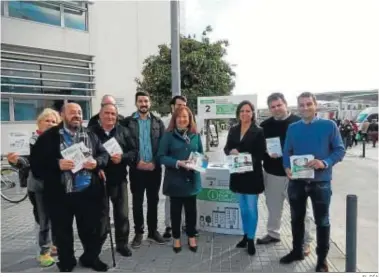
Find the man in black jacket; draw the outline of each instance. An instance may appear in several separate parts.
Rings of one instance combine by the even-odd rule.
[[[53,233],[55,234],[59,261],[57,265],[61,272],[71,272],[77,263],[74,254],[73,219],[75,217],[79,236],[83,246],[84,252],[80,259],[82,266],[91,268],[95,270],[105,272],[109,267],[98,258],[107,232],[103,230],[106,226],[105,222],[107,218],[107,204],[104,187],[98,176],[99,170],[104,169],[108,161],[108,155],[96,135],[82,127],[82,109],[77,103],[67,103],[62,110],[63,123],[46,131],[39,137],[31,151],[30,159],[32,173],[36,178],[44,181],[44,191],[47,205],[51,219]],[[64,158],[62,152],[68,152],[74,148],[70,146],[78,147],[80,152],[75,158]],[[85,162],[77,162],[80,153],[85,157]],[[77,150],[70,153],[77,154]]]
[[[288,198],[287,190],[289,181],[284,170],[282,163],[282,153],[273,153],[270,141],[275,140],[279,140],[279,145],[275,148],[283,149],[286,133],[289,125],[300,120],[300,117],[288,112],[286,99],[282,93],[273,93],[268,98],[267,103],[272,116],[261,123],[266,140],[268,150],[264,158],[264,165],[265,195],[268,212],[267,231],[267,235],[257,240],[257,244],[265,244],[276,243],[280,241],[280,235],[281,219],[284,200]],[[313,239],[310,233],[311,216],[309,208],[307,208],[305,219],[305,232],[303,249],[306,256],[310,254],[310,244]]]
[[[117,121],[118,112],[116,106],[112,104],[106,104],[102,106],[99,114],[100,124],[95,125],[90,128],[99,138],[101,142],[107,150],[110,156],[110,160],[104,170],[107,182],[107,191],[113,205],[113,213],[115,225],[115,230],[116,250],[123,256],[130,256],[133,254],[128,247],[128,241],[130,229],[129,222],[128,199],[127,182],[126,178],[127,174],[127,166],[135,166],[135,164],[138,152],[127,128],[120,125]],[[103,144],[113,138],[112,146]]]
[[[132,242],[132,248],[139,248],[142,242],[144,227],[143,205],[145,190],[147,197],[147,213],[148,239],[159,244],[164,244],[165,242],[163,238],[157,230],[157,224],[159,193],[161,183],[162,175],[161,167],[157,159],[157,154],[160,140],[164,133],[165,129],[162,120],[154,116],[150,111],[151,102],[149,94],[145,92],[137,92],[135,96],[136,104],[138,111],[131,116],[125,118],[121,124],[129,129],[130,133],[139,153],[135,167],[130,167],[130,180],[131,190],[133,197],[133,215],[135,227],[135,236]]]
[[[112,95],[104,95],[101,101],[101,108],[103,105],[110,104],[116,105],[116,101]],[[88,128],[99,124],[99,113],[95,115],[89,120],[87,127],[89,127]],[[117,118],[119,122],[125,118],[121,115],[117,115],[119,116]]]

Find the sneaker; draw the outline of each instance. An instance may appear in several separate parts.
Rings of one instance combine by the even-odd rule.
[[[280,259],[280,263],[285,264],[289,264],[295,261],[297,261],[304,260],[304,256],[303,252],[296,252],[292,250],[290,253]]]
[[[53,259],[49,253],[46,254],[40,255],[38,258],[38,260],[40,264],[41,267],[49,267],[55,264],[55,262],[54,257]]]
[[[148,240],[156,243],[162,245],[163,243],[164,245],[166,241],[164,239],[159,233],[160,232],[156,231],[155,232],[151,234],[150,232],[148,235]]]
[[[257,244],[267,244],[280,242],[280,239],[275,238],[270,236],[271,235],[267,235],[260,239],[257,239]]]
[[[57,256],[58,255],[57,251],[57,247],[53,245],[52,245],[50,249],[50,255],[53,256]]]
[[[163,235],[163,238],[168,239],[170,239],[172,237],[171,232],[172,228],[171,230],[171,227],[166,227],[165,232]]]
[[[138,248],[140,247],[142,243],[143,235],[141,234],[136,234],[131,244],[131,247],[134,248]]]

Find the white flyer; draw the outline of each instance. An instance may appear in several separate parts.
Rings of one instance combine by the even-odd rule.
[[[122,148],[120,146],[116,139],[114,137],[110,139],[103,144],[104,148],[105,148],[109,155],[119,154],[123,154]]]
[[[291,155],[290,160],[292,175],[292,179],[313,179],[315,174],[314,169],[307,167],[307,163],[315,159],[313,155],[299,155],[297,156],[292,156]]]
[[[26,155],[30,155],[30,146],[29,142],[30,138],[30,134],[28,132],[22,131],[13,131],[8,134],[9,142],[9,152],[14,153],[16,153],[21,156]]]
[[[266,139],[267,153],[270,155],[276,154],[277,156],[282,157],[283,153],[282,154],[282,149],[280,139],[279,137],[274,137],[272,138],[268,138]]]
[[[226,156],[226,161],[228,165],[231,174],[232,173],[242,173],[246,172],[253,171],[253,167],[252,158],[251,154],[245,153],[240,153],[237,155],[230,155]]]
[[[61,151],[61,153],[64,159],[70,160],[74,161],[75,166],[74,169],[71,170],[73,174],[79,171],[83,168],[83,163],[87,161],[91,156],[87,157],[86,158],[81,149],[81,144],[73,144],[73,145]]]
[[[202,173],[206,172],[207,166],[208,168],[208,158],[204,155],[197,152],[191,152],[190,156],[188,160],[187,166],[192,169]]]

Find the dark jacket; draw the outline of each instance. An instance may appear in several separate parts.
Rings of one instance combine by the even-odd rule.
[[[152,147],[153,160],[156,165],[156,169],[159,170],[157,155],[160,140],[165,132],[165,127],[163,121],[159,118],[155,117],[152,113],[150,113],[151,119],[151,128],[150,132]],[[138,119],[134,118],[134,115],[131,115],[122,120],[121,125],[127,127],[130,132],[131,137],[136,148],[139,152],[139,128]],[[136,165],[140,159],[138,154]],[[131,170],[135,169],[135,167],[130,167]]]
[[[59,130],[63,127],[63,123],[60,124],[49,129],[39,136],[39,137],[31,151],[30,158],[31,171],[36,178],[44,181],[44,190],[51,200],[56,199],[62,199],[65,193],[65,184],[63,183],[62,172],[59,166],[59,161],[62,157],[60,149],[60,137]],[[84,127],[92,144],[92,156],[97,162],[97,167],[92,172],[92,180],[90,185],[87,189],[94,187],[99,187],[101,184],[98,174],[100,169],[104,169],[108,162],[109,157],[105,149],[104,149],[97,136]]]
[[[131,138],[129,130],[117,123],[115,127],[111,130],[108,136],[103,129],[99,124],[97,124],[89,128],[93,132],[96,134],[102,144],[114,137],[122,149],[123,151],[121,162],[118,164],[114,164],[110,158],[105,168],[104,171],[106,175],[108,185],[118,185],[122,183],[120,182],[126,181],[127,171],[127,166],[135,166],[135,164],[138,154],[137,148],[136,148],[132,139]]]
[[[92,127],[96,125],[99,125],[99,113],[95,115],[89,120],[89,121],[87,125],[87,128]],[[122,115],[118,115],[118,122],[122,121],[125,118]]]
[[[266,144],[262,128],[261,128],[254,124],[248,129],[242,140],[240,140],[241,132],[241,125],[239,124],[230,128],[224,150],[224,151],[227,156],[232,149],[236,149],[241,153],[249,153],[252,155],[253,167],[253,171],[249,172],[231,174],[230,179],[230,190],[236,193],[249,194],[261,194],[264,190],[262,163],[266,149]]]
[[[182,168],[177,168],[176,165],[177,161],[183,160],[187,160],[192,152],[203,153],[203,149],[201,139],[199,134],[191,133],[187,135],[190,139],[190,143],[186,142],[182,135],[176,131],[166,132],[160,142],[158,157],[161,165],[165,165],[165,176],[163,186],[163,193],[168,196],[177,197],[185,197],[195,195],[199,193],[201,189],[201,180],[199,172]]]
[[[351,135],[353,131],[353,128],[351,124],[350,123],[348,124],[342,123],[344,124],[340,125],[339,129],[342,137],[347,137]]]

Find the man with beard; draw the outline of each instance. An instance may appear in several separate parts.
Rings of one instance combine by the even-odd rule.
[[[108,266],[100,260],[99,256],[106,233],[103,228],[106,226],[105,221],[107,217],[107,204],[104,187],[98,176],[99,170],[104,169],[108,161],[108,155],[97,137],[82,126],[82,109],[77,103],[68,103],[63,108],[62,115],[63,123],[51,128],[40,136],[31,152],[31,169],[34,176],[44,181],[46,204],[51,217],[52,229],[56,237],[59,261],[57,265],[61,272],[72,272],[77,262],[74,253],[73,220],[75,216],[79,236],[83,246],[84,252],[79,260],[82,266],[103,272],[108,271]],[[75,161],[63,158],[61,152],[76,144],[79,145],[84,156],[89,157],[82,165],[82,169],[73,174],[72,170],[75,166]]]
[[[124,127],[117,123],[117,118],[118,114],[117,107],[113,104],[104,104],[101,109],[99,115],[99,123],[89,129],[95,133],[103,144],[113,138],[114,138],[120,147],[122,152],[109,153],[111,159],[108,163],[104,171],[106,176],[107,190],[113,205],[113,215],[115,226],[115,232],[116,250],[123,256],[129,257],[133,254],[128,247],[128,241],[130,229],[129,222],[128,199],[127,182],[126,178],[127,174],[127,166],[135,166],[135,162],[137,157],[138,152],[127,128]]]
[[[116,101],[114,97],[111,95],[104,95],[101,101],[101,108],[103,105],[110,104],[116,105]],[[87,127],[89,127],[88,128],[99,124],[99,113],[95,115],[89,120]],[[117,118],[119,122],[125,118],[121,115],[118,115]]]
[[[131,136],[139,152],[136,165],[135,167],[130,167],[130,174],[129,178],[131,183],[131,190],[133,197],[133,215],[135,227],[135,236],[132,242],[132,248],[138,248],[141,246],[144,230],[144,222],[143,209],[144,195],[146,190],[147,202],[147,213],[148,239],[159,244],[164,244],[165,242],[163,238],[157,230],[157,213],[162,173],[161,168],[157,160],[157,153],[160,140],[164,133],[165,129],[162,120],[154,116],[150,111],[151,104],[149,94],[145,92],[137,92],[135,96],[135,100],[138,111],[129,117],[125,118],[122,125],[127,127],[130,130]]]

